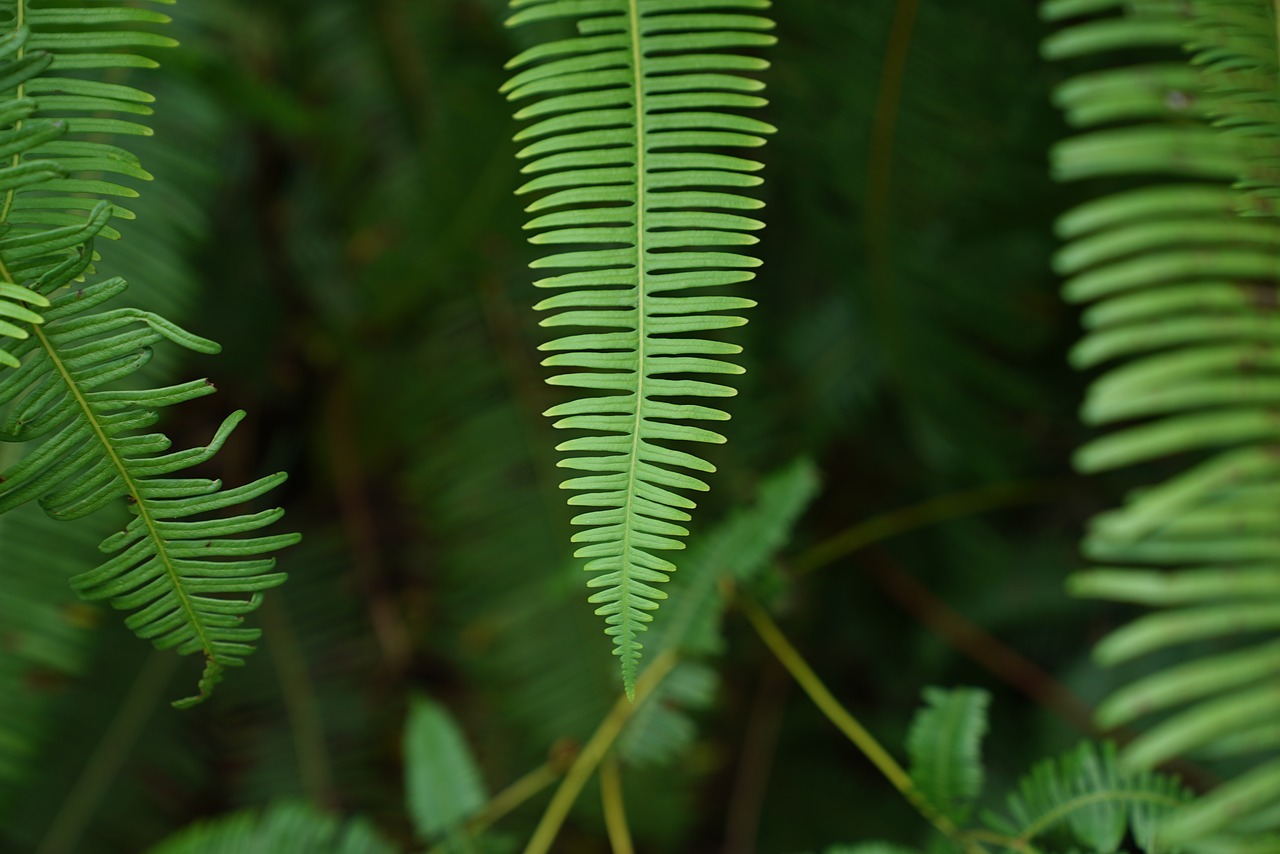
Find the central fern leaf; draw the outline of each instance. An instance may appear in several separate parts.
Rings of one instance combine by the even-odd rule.
[[[80,596],[134,612],[125,624],[157,647],[204,655],[206,663],[199,696],[179,703],[186,706],[207,695],[226,667],[241,664],[259,631],[240,627],[244,615],[258,606],[263,591],[284,581],[265,554],[297,541],[295,535],[244,536],[278,520],[280,509],[226,516],[225,511],[261,496],[285,479],[278,474],[226,491],[218,481],[177,475],[212,458],[244,414],[232,414],[205,447],[170,453],[168,438],[152,431],[158,409],[212,393],[214,387],[204,379],[156,389],[131,389],[125,384],[151,357],[151,346],[165,340],[205,354],[219,348],[148,311],[103,306],[127,288],[118,277],[86,285],[93,270],[95,237],[118,238],[109,221],[132,214],[96,197],[137,195],[113,176],[149,179],[134,156],[104,138],[151,133],[135,118],[149,114],[151,95],[133,88],[92,79],[96,71],[156,64],[128,50],[173,45],[170,39],[136,29],[137,25],[164,23],[166,16],[115,0],[81,3],[0,0],[0,25],[9,28],[0,43],[0,146],[0,247],[0,316],[18,321],[18,334],[0,324],[0,332],[16,339],[0,377],[0,441],[24,444],[27,455],[0,475],[0,513],[36,499],[54,519],[78,519],[123,498],[135,518],[100,547],[110,555],[100,566],[71,580]],[[4,299],[42,306],[40,313],[15,311]]]
[[[760,163],[721,153],[723,147],[759,147],[773,127],[733,111],[762,106],[761,82],[741,74],[767,68],[765,60],[730,52],[772,45],[772,21],[749,12],[768,8],[769,0],[513,0],[509,26],[566,18],[576,24],[576,36],[535,45],[508,64],[519,71],[503,88],[511,100],[535,99],[515,116],[532,122],[517,135],[529,180],[518,192],[541,194],[528,208],[534,244],[569,248],[535,261],[534,268],[563,270],[534,284],[558,292],[538,304],[545,327],[586,329],[542,344],[545,366],[568,370],[548,379],[551,384],[586,390],[586,395],[548,410],[557,427],[586,433],[557,446],[568,454],[559,465],[585,473],[561,484],[576,493],[569,504],[589,509],[572,520],[586,529],[572,537],[598,591],[590,598],[614,639],[626,690],[632,692],[642,646],[637,638],[666,594],[658,587],[676,567],[655,553],[680,548],[694,502],[685,493],[709,488],[697,475],[715,470],[705,459],[668,443],[722,443],[722,434],[689,422],[726,421],[726,412],[695,400],[736,394],[718,379],[742,371],[728,359],[741,349],[709,334],[745,323],[737,312],[755,305],[750,299],[720,294],[718,288],[749,281],[759,260],[742,253],[763,223],[742,213],[763,206],[740,191],[759,184]]]

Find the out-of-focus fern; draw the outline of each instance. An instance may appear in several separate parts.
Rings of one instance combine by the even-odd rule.
[[[573,535],[597,591],[591,598],[613,635],[626,690],[632,695],[642,646],[638,638],[665,594],[659,587],[676,567],[654,552],[680,548],[694,502],[679,491],[706,491],[707,484],[682,470],[707,473],[715,468],[696,455],[668,447],[668,442],[723,443],[721,434],[688,423],[728,419],[721,410],[679,399],[733,396],[729,386],[692,377],[732,375],[742,370],[725,359],[741,350],[706,334],[745,323],[735,313],[755,303],[736,296],[710,296],[706,290],[748,281],[759,262],[738,249],[758,242],[750,233],[763,224],[738,212],[762,206],[739,191],[759,184],[759,163],[706,150],[729,146],[760,146],[772,127],[730,111],[761,106],[760,83],[740,73],[765,68],[765,61],[729,51],[768,46],[771,21],[753,13],[769,6],[768,0],[691,0],[604,0],[586,4],[561,0],[513,0],[510,26],[566,18],[577,24],[578,36],[532,47],[508,63],[517,73],[504,88],[511,100],[538,99],[515,115],[535,122],[517,134],[531,179],[519,192],[545,194],[529,206],[534,244],[587,247],[540,258],[533,267],[570,270],[535,283],[560,292],[537,305],[553,313],[541,325],[589,329],[544,343],[547,367],[572,369],[549,379],[552,384],[588,390],[589,395],[547,410],[559,427],[588,433],[560,444],[563,467],[585,472],[561,485],[578,492],[569,503],[589,509],[573,520],[588,529]]]
[[[911,761],[909,772],[916,791],[939,813],[959,825],[967,820],[974,801],[981,794],[983,786],[983,768],[981,758],[981,744],[987,730],[987,710],[991,697],[987,692],[975,689],[957,689],[949,691],[928,687],[924,692],[926,707],[917,712],[907,736],[907,751]]]
[[[1045,760],[1032,769],[1007,800],[1007,818],[988,813],[987,822],[1015,842],[1011,849],[1025,850],[1027,844],[1043,840],[1066,846],[1076,845],[1099,854],[1113,854],[1130,834],[1141,851],[1151,854],[1167,849],[1155,839],[1159,822],[1188,800],[1189,794],[1176,779],[1148,771],[1132,772],[1122,769],[1111,744],[1098,748],[1086,741],[1060,758]]]
[[[1178,664],[1120,689],[1098,710],[1101,723],[1114,727],[1153,713],[1172,713],[1122,752],[1127,766],[1144,769],[1195,750],[1253,755],[1274,748],[1280,693],[1264,681],[1276,673],[1275,629],[1280,628],[1280,569],[1274,520],[1280,509],[1280,437],[1274,409],[1280,391],[1274,347],[1280,266],[1278,141],[1280,137],[1276,27],[1274,4],[1260,0],[1198,0],[1188,3],[1051,0],[1041,7],[1049,19],[1076,19],[1044,43],[1050,58],[1070,58],[1140,47],[1158,58],[1077,76],[1061,85],[1055,96],[1072,124],[1089,132],[1062,143],[1054,152],[1054,169],[1063,180],[1157,175],[1141,185],[1088,203],[1061,217],[1058,231],[1070,241],[1056,257],[1068,300],[1085,305],[1086,335],[1071,356],[1078,368],[1107,368],[1093,383],[1083,410],[1086,422],[1113,428],[1080,450],[1077,466],[1088,473],[1154,462],[1178,453],[1180,471],[1127,496],[1123,506],[1093,519],[1084,548],[1101,566],[1072,580],[1075,593],[1166,609],[1140,618],[1101,641],[1095,655],[1106,664],[1207,640],[1240,641],[1263,632],[1263,640]],[[1165,839],[1184,846],[1220,831],[1280,829],[1280,816],[1266,809],[1280,794],[1280,762],[1255,767],[1168,822]]]
[[[985,691],[967,688],[948,690],[929,688],[924,693],[926,704],[913,718],[906,745],[911,759],[909,796],[947,837],[938,839],[936,850],[1064,851],[1115,854],[1130,837],[1147,854],[1168,850],[1155,837],[1159,823],[1188,800],[1191,794],[1174,778],[1148,771],[1134,772],[1123,769],[1110,742],[1099,747],[1087,741],[1060,757],[1039,762],[1008,796],[1005,814],[983,811],[984,829],[966,827],[972,808],[983,794],[981,743],[987,724],[986,708],[990,698]],[[830,850],[853,851],[899,851],[895,847],[873,842]]]
[[[23,363],[0,378],[1,439],[28,444],[30,453],[0,476],[0,513],[36,498],[54,518],[79,519],[124,497],[136,518],[102,547],[114,557],[72,581],[80,595],[137,612],[126,621],[139,636],[183,653],[201,652],[207,660],[199,697],[207,695],[225,667],[241,663],[258,632],[238,627],[244,614],[256,607],[263,590],[284,580],[261,555],[296,541],[296,536],[239,537],[279,519],[280,511],[199,520],[257,498],[284,479],[280,474],[225,492],[216,480],[172,476],[212,457],[244,414],[231,415],[207,447],[171,453],[165,436],[144,432],[157,421],[156,409],[212,393],[212,385],[203,380],[150,390],[128,390],[117,385],[147,362],[152,344],[166,340],[203,353],[217,352],[217,345],[184,331],[156,314],[125,308],[98,308],[125,290],[119,278],[81,285],[91,269],[94,236],[114,234],[109,222],[116,208],[94,197],[134,195],[108,176],[146,177],[131,154],[102,141],[105,136],[150,132],[131,118],[149,113],[150,96],[130,87],[90,79],[85,73],[155,64],[126,51],[173,44],[169,39],[136,29],[168,20],[157,12],[113,2],[32,5],[26,0],[0,6],[9,33],[0,73],[15,97],[9,102],[12,127],[0,134],[9,165],[0,212],[0,280],[29,288],[49,300],[40,325],[27,320],[27,337],[9,351]],[[247,600],[226,599],[227,593],[248,593]]]
[[[230,816],[195,824],[148,850],[150,854],[397,854],[398,849],[381,837],[369,823],[361,819],[343,821],[304,803],[281,803],[263,811],[247,810]]]
[[[427,842],[458,832],[463,822],[477,813],[487,802],[485,786],[461,731],[446,710],[436,702],[423,697],[412,700],[404,737],[406,804],[419,837]]]

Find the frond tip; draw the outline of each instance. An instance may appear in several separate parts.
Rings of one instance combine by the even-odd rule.
[[[752,234],[764,224],[739,212],[763,207],[739,191],[760,184],[760,163],[717,152],[723,147],[759,147],[774,128],[733,111],[762,106],[761,83],[740,73],[763,70],[766,61],[728,52],[772,45],[771,20],[735,11],[767,9],[769,0],[600,0],[587,4],[565,0],[513,0],[512,25],[561,18],[576,20],[578,36],[533,47],[508,63],[517,73],[503,88],[511,100],[537,98],[515,116],[534,121],[517,135],[529,180],[518,192],[542,194],[528,206],[533,243],[575,248],[538,259],[532,267],[566,270],[534,285],[558,292],[536,306],[551,313],[540,325],[588,329],[543,343],[544,366],[569,370],[549,378],[548,383],[585,390],[586,395],[548,410],[557,427],[584,433],[559,445],[563,467],[587,473],[561,484],[577,493],[569,504],[589,509],[572,521],[586,528],[572,537],[593,576],[588,583],[614,642],[627,692],[632,694],[642,645],[637,638],[666,594],[658,588],[676,567],[655,553],[679,548],[694,504],[682,491],[706,491],[708,485],[688,472],[714,472],[714,467],[698,456],[669,447],[670,442],[723,443],[723,435],[689,423],[728,420],[722,410],[682,400],[733,396],[733,388],[701,377],[739,374],[742,369],[728,360],[742,348],[713,338],[714,332],[746,323],[735,313],[754,305],[753,301],[708,290],[751,280],[759,261],[738,249],[759,242]]]
[[[114,144],[114,138],[152,133],[139,119],[150,115],[150,93],[95,76],[112,76],[121,69],[154,66],[154,61],[131,51],[173,46],[173,39],[143,30],[169,20],[164,14],[117,0],[75,4],[0,0],[0,260],[0,334],[16,340],[0,357],[0,441],[25,445],[26,454],[0,475],[0,513],[36,500],[53,519],[76,520],[123,499],[135,517],[123,531],[106,539],[100,549],[109,555],[100,566],[71,580],[80,596],[133,612],[125,623],[140,637],[183,654],[200,653],[207,659],[198,695],[175,705],[188,706],[206,697],[227,667],[242,664],[259,632],[239,627],[245,615],[259,605],[263,591],[285,581],[267,554],[298,541],[296,535],[245,536],[280,519],[280,509],[226,516],[225,511],[262,496],[285,479],[279,474],[227,491],[219,481],[177,475],[212,458],[245,414],[229,416],[205,447],[169,452],[170,440],[152,429],[162,408],[214,392],[206,379],[148,390],[124,386],[151,358],[151,346],[165,340],[200,353],[216,353],[220,347],[153,313],[132,308],[102,308],[127,288],[119,277],[89,284],[96,239],[119,237],[110,222],[133,214],[99,197],[130,198],[138,192],[116,181],[150,179],[134,155]],[[39,315],[19,303],[40,307]]]
[[[106,539],[99,548],[110,556],[97,568],[72,578],[72,585],[85,599],[109,601],[114,608],[135,611],[125,622],[139,637],[183,654],[201,652],[207,660],[199,697],[179,702],[188,706],[206,696],[228,666],[241,665],[259,631],[239,627],[244,615],[258,606],[263,591],[285,581],[266,554],[297,542],[297,534],[242,537],[274,522],[283,514],[279,509],[226,517],[222,512],[260,497],[285,480],[281,473],[226,491],[218,480],[174,476],[213,457],[245,414],[233,412],[205,447],[170,452],[166,436],[145,431],[158,420],[157,409],[213,393],[210,383],[198,380],[158,389],[117,390],[113,383],[130,376],[150,360],[150,346],[164,339],[197,351],[216,352],[218,346],[150,313],[128,308],[94,311],[100,304],[125,290],[118,278],[70,291],[62,288],[82,275],[93,250],[88,246],[38,276],[39,290],[53,296],[44,324],[13,349],[22,366],[0,375],[0,406],[8,405],[0,440],[31,443],[35,450],[0,475],[0,513],[37,498],[50,517],[79,519],[123,498],[135,516],[124,530]]]

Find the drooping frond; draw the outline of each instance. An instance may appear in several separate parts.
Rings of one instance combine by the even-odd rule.
[[[586,395],[548,410],[557,427],[585,433],[560,444],[561,466],[586,473],[561,485],[577,493],[569,503],[589,509],[573,520],[586,528],[573,536],[597,592],[591,597],[615,642],[627,691],[632,692],[642,645],[637,638],[666,594],[659,588],[675,567],[655,552],[680,548],[694,502],[683,493],[709,488],[689,472],[711,472],[714,466],[671,442],[722,443],[721,434],[689,422],[726,421],[722,410],[686,399],[723,398],[736,393],[717,379],[742,370],[726,359],[741,351],[713,334],[745,323],[736,313],[755,303],[711,290],[748,281],[759,262],[742,251],[763,223],[742,213],[762,206],[741,191],[759,184],[760,163],[721,153],[721,147],[759,147],[773,127],[734,111],[762,106],[761,83],[742,74],[766,68],[764,60],[732,52],[769,46],[771,21],[754,13],[769,6],[768,0],[596,0],[513,0],[511,25],[568,18],[577,25],[577,36],[531,47],[508,64],[519,71],[503,88],[512,101],[535,99],[515,116],[532,122],[518,134],[525,173],[534,176],[519,192],[541,194],[529,207],[533,243],[570,248],[535,261],[533,267],[565,271],[534,284],[559,292],[539,303],[544,327],[585,329],[542,344],[548,368],[568,369],[548,382],[584,390]]]
[[[240,537],[278,520],[281,510],[225,517],[226,510],[260,497],[284,479],[280,474],[225,492],[217,481],[175,475],[211,458],[244,414],[230,416],[206,447],[168,453],[169,440],[150,430],[159,409],[213,392],[205,379],[157,389],[132,390],[125,383],[150,357],[150,346],[163,340],[203,353],[217,352],[217,344],[190,334],[151,312],[102,306],[127,287],[119,278],[81,285],[92,270],[94,237],[115,235],[109,220],[121,211],[93,196],[135,194],[109,179],[112,174],[147,178],[130,154],[102,140],[118,134],[147,133],[146,127],[112,114],[144,115],[149,96],[135,89],[91,79],[90,72],[152,64],[123,50],[172,44],[167,38],[132,30],[133,25],[164,22],[164,16],[112,0],[88,4],[16,2],[3,6],[11,49],[0,58],[0,84],[10,92],[10,129],[0,132],[0,154],[10,158],[0,200],[0,279],[27,287],[48,301],[42,324],[26,321],[26,337],[9,351],[21,364],[0,374],[0,440],[27,444],[29,454],[0,475],[0,513],[36,498],[53,518],[76,520],[123,498],[135,516],[127,527],[101,544],[112,557],[71,582],[82,597],[136,612],[125,621],[141,637],[181,653],[201,652],[207,660],[199,695],[205,697],[227,666],[241,664],[258,632],[238,626],[261,599],[261,591],[284,581],[264,554],[296,541],[295,535]]]
[[[1058,224],[1068,243],[1056,258],[1069,300],[1085,305],[1086,334],[1072,355],[1077,367],[1104,371],[1093,383],[1083,410],[1087,422],[1112,429],[1080,450],[1077,465],[1090,473],[1178,457],[1169,477],[1128,495],[1123,506],[1093,519],[1084,548],[1102,566],[1072,579],[1075,593],[1160,608],[1105,638],[1095,653],[1105,664],[1125,661],[1157,651],[1209,640],[1219,644],[1213,653],[1166,669],[1117,691],[1098,711],[1102,724],[1115,727],[1147,715],[1174,712],[1121,754],[1130,767],[1147,768],[1187,752],[1245,755],[1273,749],[1280,694],[1265,682],[1277,673],[1275,633],[1280,627],[1280,450],[1280,365],[1275,348],[1280,292],[1280,157],[1280,113],[1275,11],[1266,0],[1194,0],[1188,3],[1050,1],[1042,7],[1049,19],[1103,13],[1076,21],[1050,38],[1045,51],[1056,59],[1141,48],[1149,60],[1082,75],[1063,83],[1055,95],[1072,124],[1089,132],[1060,144],[1053,159],[1060,178],[1129,178],[1131,186],[1068,212]],[[1272,763],[1228,784],[1169,823],[1166,840],[1182,845],[1219,831],[1280,828],[1280,816],[1262,809],[1280,796],[1280,767]]]
[[[1099,749],[1086,742],[1058,759],[1044,760],[1019,782],[1017,790],[1010,795],[1007,804],[1008,818],[987,816],[990,824],[1016,842],[1015,850],[1029,850],[1029,844],[1045,839],[1064,841],[1088,851],[1112,854],[1130,834],[1140,851],[1152,852],[1168,850],[1156,844],[1155,833],[1161,819],[1184,803],[1190,795],[1174,778],[1151,772],[1127,772],[1120,767],[1113,745],[1105,744]]]

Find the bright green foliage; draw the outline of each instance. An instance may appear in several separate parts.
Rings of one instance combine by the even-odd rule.
[[[426,697],[416,697],[412,701],[404,739],[405,774],[407,809],[420,839],[431,841],[458,830],[463,822],[477,813],[488,802],[485,787],[462,732],[444,707]]]
[[[773,127],[732,111],[762,106],[761,83],[742,74],[765,69],[765,60],[732,52],[772,45],[772,21],[751,13],[768,7],[768,0],[594,0],[513,0],[510,25],[569,18],[577,23],[578,35],[533,46],[508,64],[518,72],[503,88],[512,101],[536,99],[515,116],[532,122],[518,134],[525,173],[534,176],[519,192],[541,194],[528,208],[533,243],[578,248],[540,258],[533,267],[566,270],[534,284],[560,292],[536,306],[551,313],[541,325],[587,329],[543,344],[544,366],[570,370],[549,378],[551,384],[587,390],[586,396],[547,410],[557,427],[586,433],[560,444],[561,466],[586,473],[564,482],[574,506],[589,508],[573,520],[587,529],[574,536],[596,592],[591,598],[615,640],[626,691],[633,692],[641,648],[638,638],[665,594],[659,587],[676,567],[654,552],[680,548],[694,504],[682,491],[706,491],[708,485],[686,471],[711,472],[715,468],[699,456],[668,446],[670,442],[722,443],[721,434],[687,422],[726,421],[723,410],[681,399],[731,397],[735,391],[717,380],[742,371],[728,359],[741,349],[710,334],[745,323],[736,313],[755,303],[711,290],[748,281],[759,261],[743,252],[763,223],[742,213],[762,206],[740,192],[759,183],[759,163],[706,149],[761,146]]]
[[[1124,14],[1077,21],[1048,39],[1044,52],[1055,59],[1108,53],[1122,47],[1161,49],[1161,59],[1081,75],[1062,84],[1054,96],[1072,124],[1088,132],[1062,143],[1054,153],[1054,168],[1060,178],[1157,176],[1144,184],[1085,204],[1061,218],[1058,231],[1069,241],[1055,259],[1069,300],[1085,305],[1086,334],[1071,356],[1080,369],[1104,368],[1083,405],[1087,423],[1114,428],[1080,450],[1078,468],[1093,473],[1180,455],[1180,471],[1127,497],[1123,506],[1094,518],[1085,545],[1088,556],[1105,565],[1072,579],[1074,593],[1162,608],[1105,638],[1095,653],[1104,664],[1126,661],[1165,648],[1177,649],[1184,662],[1122,688],[1100,708],[1099,719],[1110,727],[1158,712],[1168,716],[1123,751],[1125,763],[1143,769],[1194,751],[1241,756],[1274,749],[1280,694],[1263,682],[1277,672],[1274,640],[1186,661],[1186,643],[1231,640],[1280,628],[1280,565],[1275,521],[1280,510],[1277,404],[1280,399],[1280,365],[1275,352],[1280,280],[1277,150],[1280,127],[1275,13],[1267,0],[1199,0],[1190,4],[1124,3]],[[1170,825],[1167,840],[1185,844],[1211,832],[1243,829],[1244,817],[1280,797],[1280,766],[1270,764],[1230,784]],[[1112,9],[1113,3],[1047,2],[1042,9],[1050,19]],[[1229,810],[1224,806],[1247,786],[1252,794]],[[1272,812],[1261,827],[1280,829],[1280,817]]]
[[[981,747],[988,726],[987,711],[991,696],[983,690],[926,688],[922,694],[927,705],[916,713],[907,737],[907,751],[911,761],[909,772],[913,783],[932,808],[954,822],[963,823],[968,817],[974,801],[982,792],[983,774]]]
[[[366,820],[342,821],[309,805],[300,803],[282,803],[261,812],[248,810],[215,820],[195,824],[149,850],[149,854],[392,854],[399,850],[383,839]]]
[[[1086,741],[1057,760],[1049,759],[1037,765],[1020,783],[1007,802],[1007,818],[988,816],[988,823],[1017,842],[1017,849],[1026,851],[1026,844],[1044,840],[1085,847],[1086,851],[1108,854],[1116,852],[1129,834],[1142,852],[1165,851],[1154,839],[1160,820],[1187,800],[1189,794],[1175,779],[1151,772],[1131,772],[1120,768],[1113,745],[1105,744],[1099,749]]]
[[[101,543],[110,558],[71,582],[82,597],[134,612],[125,622],[136,634],[160,647],[205,655],[206,667],[195,702],[207,695],[226,667],[241,664],[259,632],[239,627],[244,615],[258,606],[262,591],[285,580],[262,555],[297,541],[295,535],[241,537],[281,518],[280,509],[226,517],[225,511],[258,498],[284,480],[279,474],[224,492],[219,481],[175,475],[212,458],[244,414],[233,413],[205,447],[169,453],[170,440],[149,430],[158,419],[157,409],[203,396],[215,390],[205,379],[142,391],[121,385],[150,359],[152,345],[164,340],[201,353],[217,353],[218,345],[189,333],[153,313],[130,308],[100,308],[127,288],[119,278],[83,285],[92,268],[94,237],[116,235],[109,223],[114,214],[130,215],[90,196],[137,194],[108,179],[112,174],[148,178],[129,153],[102,140],[109,135],[150,133],[146,127],[115,115],[146,115],[150,96],[133,88],[91,80],[87,72],[153,65],[152,61],[119,50],[172,45],[171,39],[130,29],[137,24],[164,23],[166,16],[113,2],[43,5],[33,11],[25,1],[8,7],[9,31],[0,76],[17,96],[8,102],[13,128],[0,134],[0,153],[10,157],[0,210],[0,276],[10,285],[22,283],[47,301],[41,324],[27,323],[28,336],[9,350],[22,365],[0,375],[1,440],[27,445],[29,454],[0,475],[0,513],[36,499],[54,519],[77,520],[123,498],[135,516],[124,530]]]

